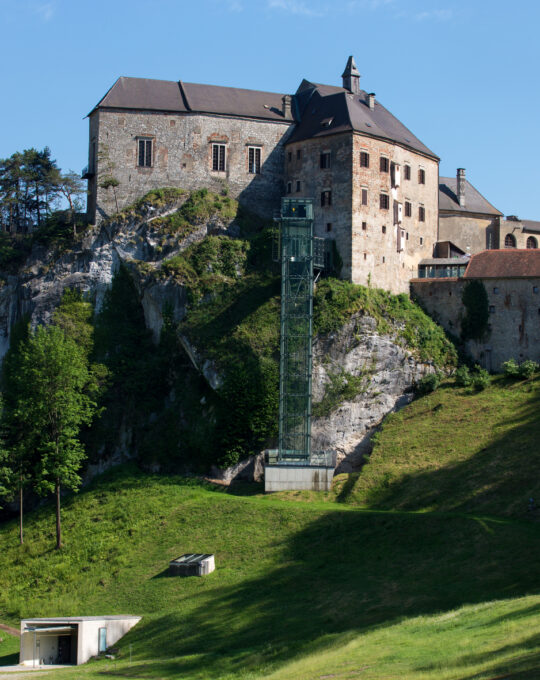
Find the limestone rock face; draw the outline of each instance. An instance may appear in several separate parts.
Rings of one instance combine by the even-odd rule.
[[[411,353],[399,345],[396,338],[399,328],[389,335],[382,335],[377,332],[376,321],[370,317],[356,315],[340,331],[315,340],[314,347],[313,382],[313,401],[317,412],[317,402],[322,402],[334,376],[338,376],[343,383],[349,375],[362,379],[358,394],[348,401],[343,401],[329,413],[313,419],[312,428],[312,450],[331,450],[337,453],[337,472],[349,472],[360,467],[365,454],[371,451],[371,437],[386,415],[409,403],[412,398],[414,385],[426,374],[435,370],[432,366],[418,362]]]

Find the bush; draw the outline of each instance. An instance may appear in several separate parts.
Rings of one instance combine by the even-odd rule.
[[[519,376],[519,370],[520,368],[515,359],[512,358],[507,361],[502,363],[502,368],[505,376],[513,378]]]
[[[456,370],[455,376],[455,381],[457,386],[463,387],[467,387],[472,384],[473,378],[467,366],[463,365]]]
[[[441,375],[438,373],[430,373],[432,374],[425,375],[419,382],[417,386],[417,391],[420,395],[424,395],[430,393],[434,391],[439,387],[441,380]]]
[[[472,385],[476,391],[481,391],[490,385],[491,380],[488,371],[482,368],[476,364],[474,372],[472,375]]]
[[[531,377],[537,371],[539,367],[537,363],[531,360],[526,360],[521,363],[518,370],[519,377],[526,379]]]

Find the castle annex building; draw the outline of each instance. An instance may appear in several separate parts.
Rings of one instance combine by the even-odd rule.
[[[351,56],[342,75],[342,87],[321,85],[304,79],[294,95],[177,82],[120,77],[90,114],[89,164],[83,176],[89,181],[88,211],[91,222],[99,221],[136,200],[151,189],[166,186],[179,186],[191,189],[205,187],[220,192],[226,185],[231,195],[260,215],[271,215],[284,195],[315,198],[315,234],[335,241],[343,263],[342,276],[358,283],[375,285],[396,292],[407,292],[420,260],[432,256],[437,237],[439,181],[437,156],[370,94],[360,89],[360,75]]]

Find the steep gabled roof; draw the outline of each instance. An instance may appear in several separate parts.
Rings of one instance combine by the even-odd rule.
[[[374,109],[370,108],[367,102],[367,93],[361,90],[359,94],[352,94],[343,88],[327,85],[321,85],[304,80],[298,89],[295,97],[301,119],[288,141],[295,142],[314,137],[320,137],[347,131],[354,131],[390,141],[412,149],[438,160],[437,156],[379,102],[375,100]]]
[[[235,88],[160,80],[120,77],[93,110],[100,108],[112,108],[177,112],[197,112],[293,122],[292,115],[285,119],[282,112],[282,94]]]
[[[460,206],[457,196],[457,178],[439,177],[439,211],[456,211],[466,213],[477,213],[491,215],[502,215],[502,213],[489,203],[468,180],[465,180],[465,206]]]
[[[503,250],[486,250],[472,256],[464,276],[466,278],[509,278],[540,277],[540,250],[530,249],[505,249]]]

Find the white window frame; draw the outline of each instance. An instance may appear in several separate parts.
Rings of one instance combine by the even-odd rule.
[[[217,172],[225,172],[227,165],[227,145],[222,142],[216,142],[212,144],[211,151],[212,171]]]
[[[248,146],[248,174],[261,174],[261,167],[262,151],[260,146]]]

